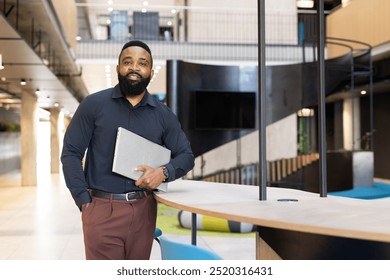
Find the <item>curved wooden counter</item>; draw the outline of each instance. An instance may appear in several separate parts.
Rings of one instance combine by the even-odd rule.
[[[255,186],[240,185],[184,180],[178,180],[168,184],[168,193],[156,193],[156,200],[169,206],[194,213],[212,216],[239,222],[244,222],[275,229],[279,229],[298,232],[381,242],[390,242],[390,200],[365,200],[331,196],[323,198],[317,194],[297,190],[281,188],[267,188],[267,200],[259,201],[259,188]],[[285,199],[295,199],[298,201],[278,201]]]

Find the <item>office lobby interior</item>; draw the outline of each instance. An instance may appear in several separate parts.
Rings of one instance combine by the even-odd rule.
[[[80,102],[87,96],[117,84],[117,56],[123,44],[133,38],[147,42],[153,53],[155,74],[147,89],[153,96],[170,107],[177,116],[191,144],[195,157],[195,167],[179,182],[172,183],[167,192],[156,197],[159,202],[185,211],[191,209],[198,215],[196,245],[211,251],[228,260],[285,259],[390,259],[390,219],[386,214],[390,197],[389,131],[387,125],[390,115],[390,37],[386,29],[390,20],[386,14],[390,4],[387,0],[254,0],[244,1],[166,0],[162,1],[88,0],[0,0],[0,260],[85,260],[80,214],[64,182],[60,157],[64,132]],[[208,224],[200,219],[207,214],[220,220],[255,225],[253,235],[235,233],[227,238],[225,226],[218,237],[218,224]],[[196,201],[196,185],[214,194],[222,187],[232,188],[232,195],[242,186],[242,197],[210,198],[209,204],[204,201]],[[193,236],[162,232],[169,238],[184,243],[194,243]],[[319,37],[324,39],[323,77],[319,76]],[[160,247],[157,241],[153,247],[151,259],[161,260]],[[319,29],[318,2],[323,3],[323,32]],[[265,23],[263,34],[259,23],[262,19]],[[211,236],[198,232],[212,230]],[[175,196],[183,188],[183,197]],[[188,193],[194,200],[184,197]]]

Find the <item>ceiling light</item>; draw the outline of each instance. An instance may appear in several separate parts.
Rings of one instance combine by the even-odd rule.
[[[347,7],[345,6],[349,5],[351,0],[342,0],[342,7]]]
[[[20,104],[21,102],[21,100],[20,99],[16,99],[11,97],[12,98],[3,98],[1,99],[2,103],[7,104]]]
[[[9,94],[4,92],[0,92],[0,99],[6,98],[10,98],[13,96]]]
[[[314,116],[314,110],[312,109],[306,108],[304,108],[300,110],[297,113],[297,115],[300,117],[309,117]]]
[[[25,79],[21,79],[20,84],[21,85],[23,86],[26,85],[26,80]]]
[[[362,94],[360,95],[364,95],[368,93],[367,92],[366,90],[362,90],[360,93]]]
[[[0,54],[0,70],[4,69],[4,67],[2,61],[2,54]]]
[[[297,0],[297,2],[296,3],[298,8],[313,8],[314,6],[314,1],[312,0]]]

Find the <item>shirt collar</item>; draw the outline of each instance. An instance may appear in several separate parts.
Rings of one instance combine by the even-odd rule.
[[[153,107],[155,107],[157,106],[156,101],[157,101],[146,89],[146,93],[141,102],[135,107],[149,105]],[[116,99],[119,98],[125,98],[120,90],[118,83],[113,89],[112,98]]]

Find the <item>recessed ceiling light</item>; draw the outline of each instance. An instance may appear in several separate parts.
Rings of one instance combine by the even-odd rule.
[[[2,54],[0,54],[0,70],[4,69],[4,67],[2,61]]]
[[[313,8],[314,6],[314,1],[312,0],[298,0],[296,3],[298,8]]]

